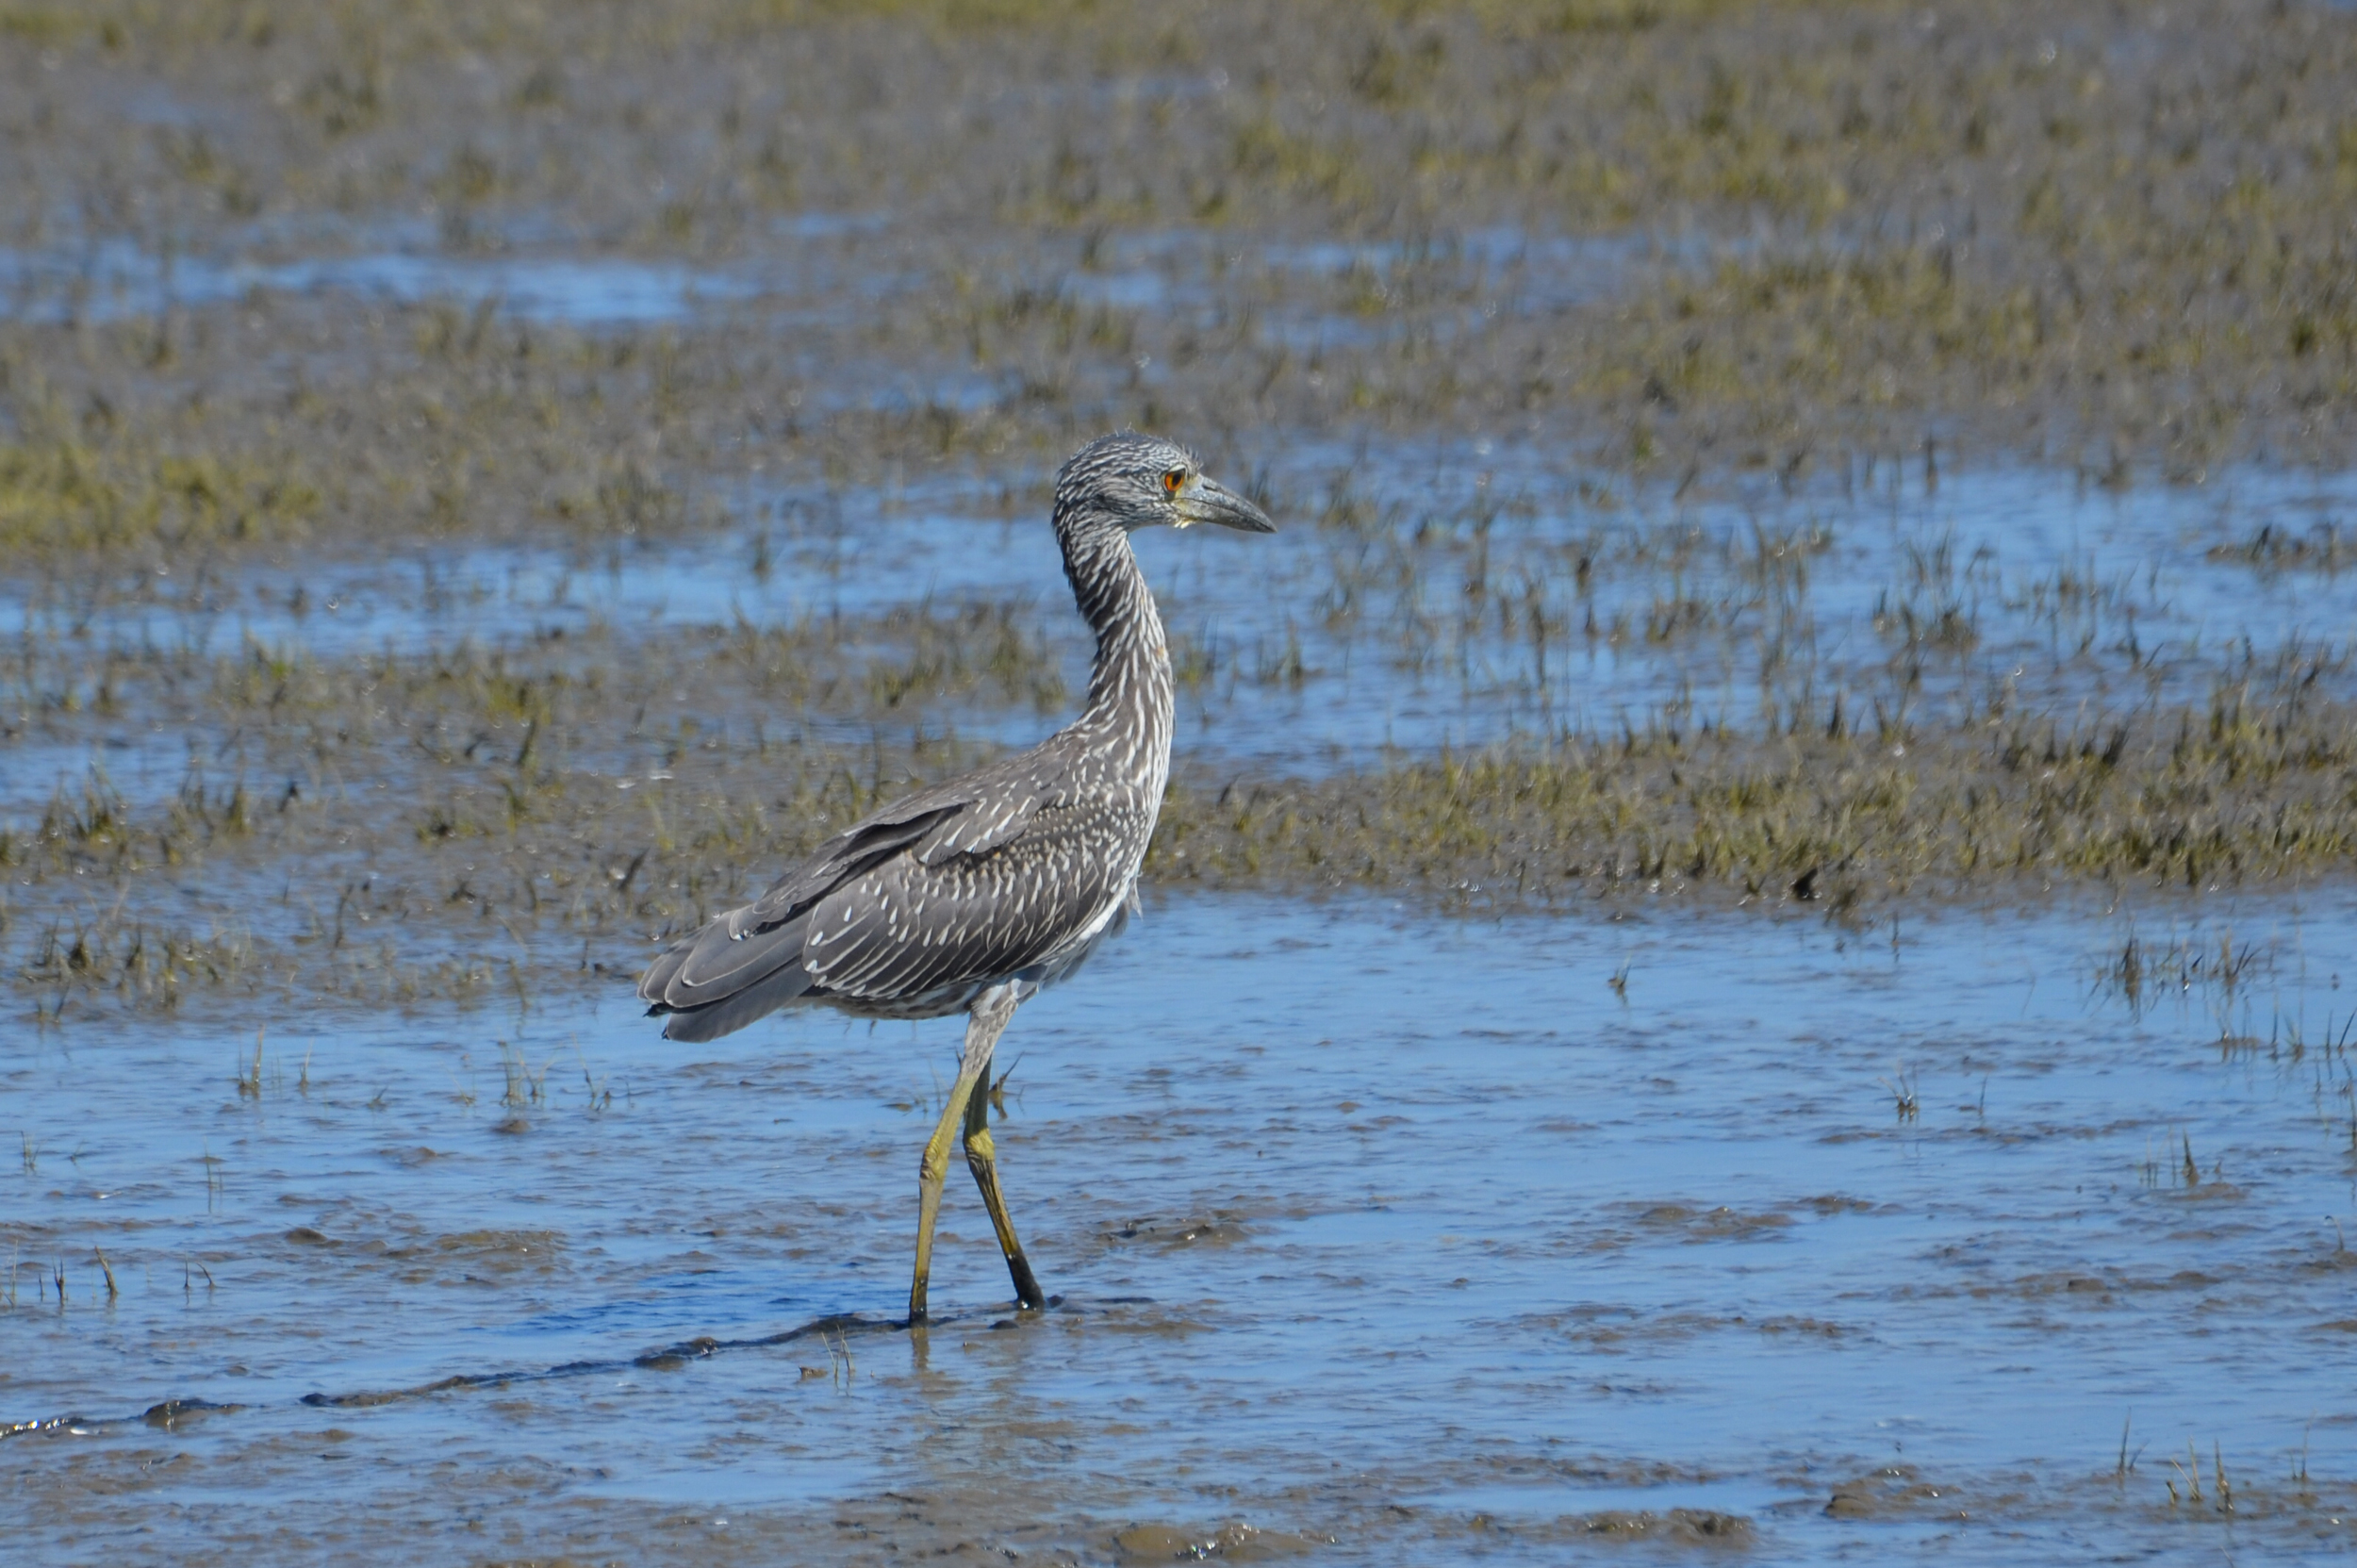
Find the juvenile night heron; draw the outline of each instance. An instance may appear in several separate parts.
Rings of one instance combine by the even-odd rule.
[[[1125,924],[1168,777],[1175,708],[1171,664],[1158,608],[1129,545],[1133,529],[1213,523],[1249,533],[1275,532],[1261,509],[1205,476],[1190,452],[1160,438],[1126,431],[1089,442],[1058,471],[1052,517],[1068,581],[1097,642],[1085,704],[1080,718],[1035,747],[898,801],[836,834],[754,901],[713,919],[662,955],[638,989],[671,1040],[711,1041],[787,1004],[825,1004],[861,1017],[922,1019],[967,1012],[966,1042],[948,1106],[923,1152],[910,1324],[925,1322],[931,1242],[952,1139],[959,1133],[1023,1307],[1038,1310],[1046,1301],[1021,1248],[998,1185],[982,1086],[996,1044],[1022,1001],[1070,974]]]

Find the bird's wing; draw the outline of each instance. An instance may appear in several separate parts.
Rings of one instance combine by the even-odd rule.
[[[766,980],[801,957],[808,913],[824,896],[905,854],[929,867],[944,867],[963,856],[981,856],[1017,837],[1042,808],[1060,801],[1068,769],[1060,748],[1051,742],[895,801],[822,843],[807,861],[783,875],[757,900],[717,916],[662,955],[640,981],[639,995],[653,1006],[674,1010],[709,1007]]]
[[[875,999],[902,999],[1030,970],[1066,949],[1116,910],[1129,866],[1112,847],[1142,840],[1152,817],[1149,803],[1123,792],[1041,806],[1019,834],[979,853],[952,855],[932,866],[915,853],[897,857],[831,891],[808,912],[801,963],[818,988],[831,995]]]
[[[928,867],[940,867],[959,856],[979,856],[1016,839],[1041,810],[1063,801],[1070,766],[1060,737],[914,794],[877,811],[823,844],[803,866],[786,874],[743,913],[763,925],[792,917],[835,887],[905,851]]]
[[[981,856],[1017,838],[1043,810],[1062,803],[1064,798],[1061,778],[1025,769],[1003,782],[1010,787],[976,791],[956,810],[933,819],[922,839],[915,846],[915,858],[926,867],[941,867],[959,856]]]

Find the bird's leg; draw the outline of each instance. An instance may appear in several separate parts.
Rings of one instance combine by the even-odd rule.
[[[987,1077],[978,1081],[979,1091],[969,1098],[964,1126],[964,1150],[967,1164],[988,1209],[1021,1308],[1037,1312],[1046,1306],[1046,1298],[1024,1254],[999,1187],[995,1164],[995,1145],[987,1124],[989,1102]]]
[[[920,1206],[915,1266],[909,1302],[909,1324],[913,1328],[925,1324],[928,1316],[927,1298],[933,1234],[945,1181],[951,1140],[964,1120],[978,1075],[963,1065],[941,1119],[927,1144],[920,1161]]]
[[[943,1114],[925,1149],[920,1164],[920,1212],[915,1261],[910,1297],[909,1322],[912,1328],[925,1323],[932,1240],[952,1142],[964,1121],[979,1080],[986,1073],[995,1044],[1014,1014],[1018,1000],[1012,986],[1000,985],[987,991],[972,1004],[962,1065]]]

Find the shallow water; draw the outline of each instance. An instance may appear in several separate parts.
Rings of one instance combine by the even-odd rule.
[[[1649,724],[1814,725],[1931,722],[1996,710],[2051,714],[2086,727],[2151,704],[2201,706],[2216,684],[2248,673],[2345,698],[2357,695],[2348,628],[2357,622],[2357,570],[2259,569],[2237,553],[2263,527],[2286,539],[2334,537],[2357,513],[2357,481],[2348,476],[2235,470],[2204,485],[2114,492],[2034,470],[1994,467],[1934,481],[1886,467],[1841,492],[1649,502],[1591,490],[1525,447],[1485,441],[1360,463],[1312,448],[1274,479],[1284,531],[1271,539],[1148,534],[1138,542],[1180,661],[1183,753],[1200,764],[1317,773],[1411,751]],[[35,646],[237,652],[249,644],[329,657],[477,645],[521,648],[590,633],[626,646],[689,628],[869,618],[918,604],[1018,603],[1060,663],[1067,690],[1085,685],[1088,648],[1044,519],[1005,513],[964,484],[831,492],[740,485],[721,499],[737,522],[726,530],[665,539],[400,549],[375,558],[304,557],[128,582],[28,584],[0,594],[0,621]],[[48,717],[8,749],[0,820],[31,821],[60,782],[74,789],[94,754],[135,804],[168,795],[184,777],[190,736],[129,716],[118,723]],[[1023,703],[993,708],[985,694],[934,708],[918,690],[906,717],[976,739],[1021,745],[1053,724]],[[1320,528],[1316,497],[1353,487],[1380,520]],[[792,717],[819,730],[848,716],[811,713]]]
[[[78,244],[0,249],[0,315],[33,321],[114,322],[239,302],[255,294],[341,295],[373,302],[488,304],[516,320],[592,329],[676,323],[759,298],[777,305],[886,293],[939,289],[939,277],[909,268],[909,236],[880,212],[794,214],[745,238],[730,262],[696,265],[596,252],[582,235],[520,219],[486,226],[453,249],[432,223],[416,221],[349,222],[293,212],[266,223],[227,225],[201,246],[143,244],[125,238],[91,236]],[[1516,308],[1533,310],[1599,297],[1622,283],[1636,261],[1704,262],[1710,252],[1698,240],[1627,234],[1594,237],[1535,235],[1501,225],[1410,245],[1291,242],[1192,228],[1107,238],[1081,247],[1052,237],[1032,237],[1004,269],[1041,293],[1119,309],[1183,309],[1205,320],[1216,316],[1223,297],[1217,276],[1238,267],[1280,276],[1385,275],[1405,265],[1514,278]],[[1323,310],[1280,310],[1269,324],[1270,339],[1308,349],[1371,331],[1365,321]]]
[[[2114,713],[2150,702],[2195,702],[2237,665],[2314,665],[2342,696],[2357,691],[2345,629],[2357,619],[2352,478],[2246,464],[2184,484],[2110,489],[2043,465],[1956,461],[1940,448],[1806,473],[1644,487],[1569,463],[1552,443],[1509,426],[1439,437],[1272,430],[1206,456],[1231,480],[1260,482],[1285,532],[1249,544],[1150,538],[1142,547],[1176,638],[1198,675],[1188,689],[1197,744],[1235,760],[1314,770],[1408,750],[1659,720],[1745,726],[1878,713],[1887,722],[1966,705]],[[763,474],[666,473],[664,480],[725,524],[659,540],[410,547],[379,557],[313,554],[197,575],[14,583],[0,591],[0,625],[43,638],[234,651],[244,639],[326,654],[526,639],[602,625],[623,631],[882,610],[922,599],[1032,598],[1077,676],[1086,655],[1043,520],[1003,501],[1017,473],[843,488]],[[481,305],[580,326],[692,321],[827,349],[822,401],[858,406],[909,402],[915,383],[966,409],[1021,397],[1021,366],[917,362],[901,349],[808,336],[810,311],[854,316],[883,295],[934,308],[951,289],[888,213],[808,213],[780,220],[725,261],[693,264],[613,254],[519,218],[454,251],[430,223],[291,215],[225,230],[212,248],[171,255],[106,237],[47,252],[0,252],[0,309],[132,314],[228,304],[255,290]],[[1676,234],[1547,235],[1502,226],[1378,245],[1195,229],[1033,240],[961,259],[1000,287],[1120,309],[1207,312],[1252,300],[1250,339],[1275,345],[1367,326],[1332,318],[1334,278],[1430,276],[1477,308],[1540,310],[1610,290],[1633,264],[1702,264],[1732,244]]]
[[[520,320],[582,325],[649,324],[684,321],[707,306],[748,298],[760,289],[754,279],[680,264],[593,256],[461,256],[401,250],[275,261],[153,253],[125,240],[107,239],[80,254],[0,251],[0,289],[13,297],[12,314],[25,319],[107,322],[235,302],[255,292],[338,293],[390,301],[446,300],[468,305],[488,300]]]
[[[196,1560],[294,1560],[390,1525],[429,1557],[584,1552],[845,1556],[970,1545],[1108,1560],[1201,1546],[1336,1560],[1554,1560],[1629,1535],[1754,1542],[1770,1560],[2019,1561],[2101,1553],[2287,1562],[2350,1549],[2357,1416],[2345,1378],[2357,1103],[2346,1054],[2357,901],[2343,892],[2117,912],[1954,914],[1859,933],[1736,910],[1436,922],[1376,902],[1175,900],[1018,1020],[1002,1047],[1004,1179],[1055,1309],[1016,1320],[980,1206],[955,1179],[927,1334],[893,1328],[905,1296],[914,1164],[957,1032],[797,1015],[714,1047],[668,1047],[623,1002],[274,1023],[263,1043],[200,1028],[8,1030],[0,1107],[26,1142],[5,1240],[19,1257],[0,1330],[0,1415],[82,1420],[9,1438],[5,1527],[28,1554],[134,1543],[158,1527]],[[2147,960],[2135,1001],[2099,979],[2134,933]],[[2182,1494],[2190,1444],[2203,1500]]]
[[[2110,489],[2046,466],[1957,462],[1939,448],[1820,471],[1644,487],[1581,468],[1547,440],[1511,427],[1441,437],[1268,430],[1207,454],[1215,470],[1267,492],[1284,532],[1272,540],[1148,537],[1140,544],[1185,670],[1185,747],[1208,765],[1315,773],[1409,751],[1631,726],[1901,724],[2004,707],[2091,725],[2146,704],[2201,703],[2217,682],[2254,670],[2357,697],[2347,628],[2357,621],[2357,573],[2347,570],[2357,479],[2249,464],[2188,484]],[[254,291],[478,306],[579,327],[721,322],[805,354],[828,344],[815,399],[849,406],[910,402],[914,384],[969,410],[1023,396],[1019,364],[948,362],[805,329],[888,297],[931,308],[979,284],[1112,309],[1207,314],[1251,305],[1243,341],[1304,350],[1369,322],[1337,315],[1338,280],[1430,289],[1471,310],[1546,311],[1609,291],[1643,267],[1702,265],[1743,241],[1634,232],[1584,238],[1481,226],[1405,245],[1182,228],[1096,237],[1040,236],[959,255],[954,281],[892,214],[806,212],[750,233],[726,259],[688,263],[610,253],[547,222],[513,217],[456,247],[430,223],[297,213],[224,228],[208,244],[173,253],[115,238],[0,256],[0,311],[88,319],[227,305]],[[247,642],[329,657],[606,632],[626,640],[694,626],[877,613],[924,601],[1025,600],[1079,688],[1088,653],[1043,519],[1004,500],[1044,472],[841,487],[762,471],[662,474],[705,525],[663,539],[406,545],[366,558],[327,551],[163,576],[110,570],[0,585],[0,625],[34,643],[235,652]],[[0,760],[0,823],[23,825],[97,755],[134,803],[152,804],[185,776],[188,734],[58,717],[31,699]],[[960,707],[926,717],[973,738],[1019,742],[1038,733],[1037,715]]]

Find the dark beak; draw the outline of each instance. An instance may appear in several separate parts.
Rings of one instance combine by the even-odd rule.
[[[1277,531],[1274,523],[1259,507],[1208,477],[1201,477],[1176,502],[1184,526],[1209,522],[1244,533],[1271,534]]]

